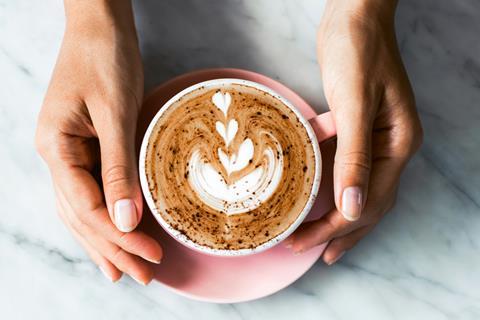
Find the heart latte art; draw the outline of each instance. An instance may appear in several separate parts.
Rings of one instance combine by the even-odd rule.
[[[148,184],[158,212],[168,224],[197,244],[216,249],[236,249],[253,248],[272,239],[288,228],[302,211],[310,196],[315,172],[314,151],[305,128],[293,111],[276,98],[253,87],[229,84],[212,88],[201,88],[184,96],[167,109],[160,117],[151,134],[146,151],[145,167]]]
[[[189,181],[192,188],[204,203],[214,209],[229,215],[248,212],[258,208],[263,203],[275,192],[282,177],[283,165],[283,154],[280,144],[271,133],[265,130],[257,132],[265,140],[270,140],[275,148],[268,146],[264,148],[261,161],[262,165],[235,179],[231,178],[232,174],[245,168],[252,162],[255,152],[255,146],[251,139],[247,137],[239,143],[238,150],[234,150],[230,146],[238,131],[238,121],[228,117],[228,111],[232,101],[230,93],[223,93],[219,91],[212,96],[212,102],[223,113],[224,121],[216,121],[215,126],[217,133],[223,138],[224,144],[217,149],[219,159],[225,172],[215,170],[217,169],[211,163],[203,160],[201,148],[194,148],[189,163]]]

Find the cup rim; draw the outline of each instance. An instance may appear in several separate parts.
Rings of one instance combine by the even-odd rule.
[[[322,172],[322,162],[318,139],[317,139],[314,131],[309,122],[301,112],[288,100],[274,90],[262,84],[253,81],[235,78],[218,78],[197,83],[186,88],[177,93],[161,106],[149,124],[147,129],[143,137],[139,157],[139,174],[142,191],[149,209],[157,221],[167,233],[169,233],[174,239],[187,247],[206,254],[225,257],[250,255],[264,251],[273,247],[284,240],[294,232],[307,216],[310,211],[317,196],[321,180]],[[306,130],[314,151],[315,163],[315,171],[312,186],[309,197],[302,210],[293,223],[277,236],[258,246],[253,248],[239,249],[217,249],[198,244],[190,239],[183,233],[177,230],[163,219],[156,206],[148,185],[145,167],[146,152],[149,140],[155,126],[161,117],[165,112],[169,108],[182,97],[198,89],[203,88],[215,87],[219,85],[240,85],[252,87],[271,95],[292,110]]]

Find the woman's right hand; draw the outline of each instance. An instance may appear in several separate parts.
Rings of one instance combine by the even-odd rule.
[[[162,249],[154,239],[139,231],[133,231],[141,219],[143,201],[139,184],[134,144],[137,119],[143,96],[143,69],[137,41],[130,0],[122,0],[113,2],[97,1],[81,1],[65,0],[67,26],[55,69],[39,116],[36,140],[38,151],[48,164],[53,181],[59,215],[93,260],[110,280],[117,281],[124,271],[142,284],[147,284],[153,277],[153,268],[149,262],[159,263],[162,257]]]

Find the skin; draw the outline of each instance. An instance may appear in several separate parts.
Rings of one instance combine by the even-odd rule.
[[[317,221],[304,224],[285,242],[295,253],[300,253],[320,244],[329,243],[322,257],[326,264],[332,264],[374,228],[388,210],[394,206],[400,175],[406,164],[422,143],[422,130],[415,106],[414,96],[398,50],[394,29],[394,15],[397,1],[357,0],[337,0],[328,2],[318,33],[318,56],[326,99],[333,114],[337,129],[337,148],[334,167],[334,191],[336,208]],[[362,200],[358,213],[354,216],[348,215],[342,195],[345,189],[352,186],[360,190]]]
[[[134,229],[142,217],[142,197],[138,177],[134,146],[135,127],[143,95],[143,70],[133,18],[130,0],[95,0],[85,1],[65,0],[67,22],[65,34],[54,72],[39,116],[36,137],[37,149],[48,165],[54,185],[59,216],[95,262],[110,280],[117,281],[125,272],[144,285],[153,279],[153,263],[159,263],[162,257],[162,249],[154,239]],[[396,1],[352,0],[328,1],[318,34],[318,55],[326,96],[336,122],[338,133],[338,147],[335,160],[334,179],[336,208],[319,220],[304,225],[286,241],[293,251],[300,253],[322,243],[330,242],[322,258],[330,265],[369,232],[393,205],[400,175],[407,162],[421,143],[422,132],[409,82],[401,61],[396,43],[393,24]],[[342,191],[351,186],[358,187],[362,194],[361,209],[354,217],[342,205]],[[127,231],[118,224],[115,202],[126,199],[132,204],[131,228]]]
[[[121,199],[132,199],[135,204],[137,224],[142,214],[142,197],[138,179],[134,142],[137,119],[143,97],[143,69],[133,20],[131,4],[127,1],[67,1],[65,5],[67,19],[66,30],[54,72],[39,116],[36,138],[37,149],[49,166],[55,189],[59,215],[93,260],[112,281],[118,280],[124,271],[142,284],[150,282],[153,276],[152,262],[159,262],[162,257],[162,248],[154,239],[139,231],[120,232],[114,223],[114,203]]]

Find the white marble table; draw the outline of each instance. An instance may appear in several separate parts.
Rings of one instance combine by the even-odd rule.
[[[0,0],[0,319],[193,319],[250,319],[351,319],[480,319],[480,38],[480,3],[476,0],[401,0],[397,17],[398,35],[402,53],[416,93],[418,105],[425,130],[425,143],[404,174],[396,207],[370,235],[333,267],[327,267],[319,262],[300,280],[282,292],[258,301],[233,305],[219,305],[196,302],[180,297],[156,284],[143,288],[125,276],[118,284],[110,284],[89,260],[56,216],[48,171],[34,151],[33,140],[36,118],[58,50],[64,26],[63,8],[60,0]],[[295,89],[319,110],[325,110],[314,47],[315,32],[323,7],[323,1],[232,0],[218,1],[147,1],[137,0],[135,6],[149,87],[180,73],[203,67],[230,66],[252,69],[276,78]]]

